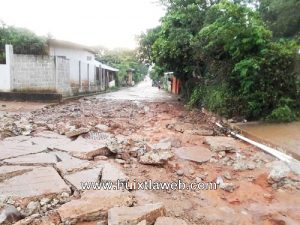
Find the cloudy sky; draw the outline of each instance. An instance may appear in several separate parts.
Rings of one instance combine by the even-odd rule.
[[[0,0],[0,19],[7,24],[21,27],[25,27],[40,35],[46,35],[50,32],[55,38],[79,43],[87,45],[101,45],[110,48],[115,48],[119,47],[126,48],[134,48],[136,45],[135,37],[142,32],[159,24],[159,20],[164,14],[163,8],[157,3],[157,0]]]

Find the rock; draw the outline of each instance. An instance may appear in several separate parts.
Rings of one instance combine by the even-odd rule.
[[[200,163],[204,163],[209,161],[213,155],[212,152],[205,147],[201,146],[196,146],[198,147],[186,147],[178,149],[175,150],[175,153],[179,158],[195,162]]]
[[[157,218],[165,215],[165,209],[162,204],[148,204],[148,205],[132,207],[115,207],[110,209],[108,213],[108,225],[133,225],[143,221],[144,220],[148,221],[147,222],[147,224],[154,224]]]
[[[15,223],[15,225],[60,225],[61,223],[60,217],[58,213],[55,211],[48,211],[45,216],[42,216],[38,214],[34,214],[29,217],[26,218]]]
[[[31,215],[38,212],[40,208],[40,203],[38,202],[31,201],[27,206],[26,211],[26,215]]]
[[[156,165],[162,165],[166,163],[167,161],[173,157],[173,154],[169,151],[151,151],[146,153],[138,159],[141,164]]]
[[[131,156],[136,158],[141,156],[145,154],[146,150],[144,147],[135,147],[131,149],[130,148],[129,153]]]
[[[125,164],[127,162],[125,160],[121,159],[115,159],[116,162],[120,164]]]
[[[70,197],[70,193],[66,192],[63,192],[63,194],[62,192],[60,196],[63,198],[69,198]]]
[[[225,171],[224,176],[227,180],[231,180],[232,178],[231,174],[228,172],[226,172]]]
[[[236,171],[243,171],[248,169],[248,165],[247,162],[246,162],[243,160],[239,160],[235,162],[233,166],[233,169]]]
[[[236,188],[236,186],[234,184],[230,183],[221,183],[219,186],[220,188],[228,192],[233,192]]]
[[[167,139],[164,139],[162,140],[158,143],[157,144],[149,145],[151,148],[151,150],[170,150],[172,146],[172,145],[171,141]]]
[[[178,176],[183,176],[184,175],[184,171],[182,170],[177,170],[177,172],[176,172]]]
[[[252,170],[254,170],[256,168],[256,164],[252,162],[248,162],[247,167],[247,169]]]
[[[2,207],[0,207],[0,224],[11,224],[15,223],[23,218],[23,217],[19,211],[12,205],[5,205]]]
[[[108,160],[108,157],[106,156],[98,156],[94,157],[95,162],[96,161],[101,160]]]
[[[170,217],[161,217],[157,218],[157,219],[154,225],[188,225],[184,220]]]
[[[210,137],[205,137],[205,139],[204,143],[209,145],[210,149],[213,151],[218,152],[222,151],[231,152],[235,152],[239,150],[238,148],[237,141],[234,139],[230,137],[216,136],[208,136]]]
[[[287,177],[291,170],[290,169],[284,162],[280,161],[274,161],[271,166],[271,170],[268,176],[268,182],[272,184],[275,183],[277,183],[281,181],[285,178]]]
[[[123,161],[128,161],[130,158],[130,154],[127,152],[122,152],[121,155],[121,159],[125,160]]]
[[[97,127],[97,129],[105,132],[109,130],[109,127],[107,125],[101,124],[99,124],[95,126],[96,129]]]
[[[121,206],[131,206],[133,203],[133,197],[129,192],[125,191],[103,190],[98,190],[96,191],[88,191],[83,193],[80,199],[73,200],[63,205],[57,210],[61,218],[62,222],[66,222],[68,221],[72,223],[76,223],[78,221],[84,221],[107,220],[108,210],[116,205]]]
[[[48,198],[42,198],[40,201],[41,206],[43,206],[47,204],[52,200]],[[65,191],[64,193],[66,193]]]
[[[91,130],[88,128],[80,127],[82,128],[72,130],[65,133],[65,135],[69,138],[77,137],[78,136],[82,134],[83,134],[87,133]]]

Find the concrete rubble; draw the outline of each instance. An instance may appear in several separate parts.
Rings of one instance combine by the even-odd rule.
[[[164,92],[159,92],[156,101],[109,99],[98,96],[69,101],[58,105],[50,105],[26,112],[4,112],[0,114],[0,224],[35,225],[41,224],[62,225],[105,225],[109,224],[156,225],[186,225],[211,224],[218,225],[245,224],[300,224],[300,176],[296,173],[298,162],[293,167],[277,160],[254,147],[223,134],[213,123],[217,120],[199,110],[186,111],[182,103],[175,101],[169,96],[162,97]],[[178,182],[179,180],[187,185],[192,183],[202,190],[150,190],[147,181],[158,182]],[[202,189],[205,184],[216,184],[217,188],[213,190]],[[99,187],[104,181],[113,185],[107,190]],[[123,184],[118,191],[117,183]]]
[[[157,203],[159,204],[150,204],[141,206],[129,207],[115,207],[110,209],[108,213],[108,225],[132,225],[137,224],[145,220],[147,225],[148,224],[154,224],[157,218],[165,215],[165,209],[162,204]]]

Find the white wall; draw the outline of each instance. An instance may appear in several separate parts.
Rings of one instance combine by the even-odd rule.
[[[5,46],[6,54],[6,64],[0,64],[0,91],[10,91],[11,89],[11,69],[10,64],[11,66],[12,56],[13,52],[12,47],[11,45],[7,45]]]
[[[71,82],[73,86],[78,83],[79,87],[80,85],[80,90],[84,85],[86,90],[89,86],[90,83],[90,85],[94,82],[95,78],[94,74],[95,74],[95,68],[94,61],[95,63],[95,58],[94,54],[86,50],[82,49],[77,49],[68,47],[58,46],[50,46],[49,51],[49,55],[52,56],[60,56],[65,57],[70,60],[70,76]],[[80,72],[79,71],[79,60],[80,62]],[[79,80],[81,80],[81,83],[79,83]],[[89,64],[89,67],[87,65]]]

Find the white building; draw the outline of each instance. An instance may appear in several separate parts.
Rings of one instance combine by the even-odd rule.
[[[13,53],[13,46],[6,45],[6,63],[0,65],[0,92],[48,93],[55,94],[60,94],[63,96],[70,96],[92,92],[102,91],[115,85],[116,74],[118,70],[98,62],[95,58],[95,52],[91,49],[85,46],[65,41],[53,40],[49,40],[48,45],[49,46],[48,55],[21,55]]]
[[[90,48],[86,46],[70,42],[52,39],[48,40],[49,51],[49,55],[63,58],[69,60],[70,64],[70,74],[71,86],[73,90],[78,88],[78,82],[79,84],[79,92],[95,91],[104,89],[115,85],[115,77],[118,70],[114,68],[110,67],[95,60],[95,52]]]

